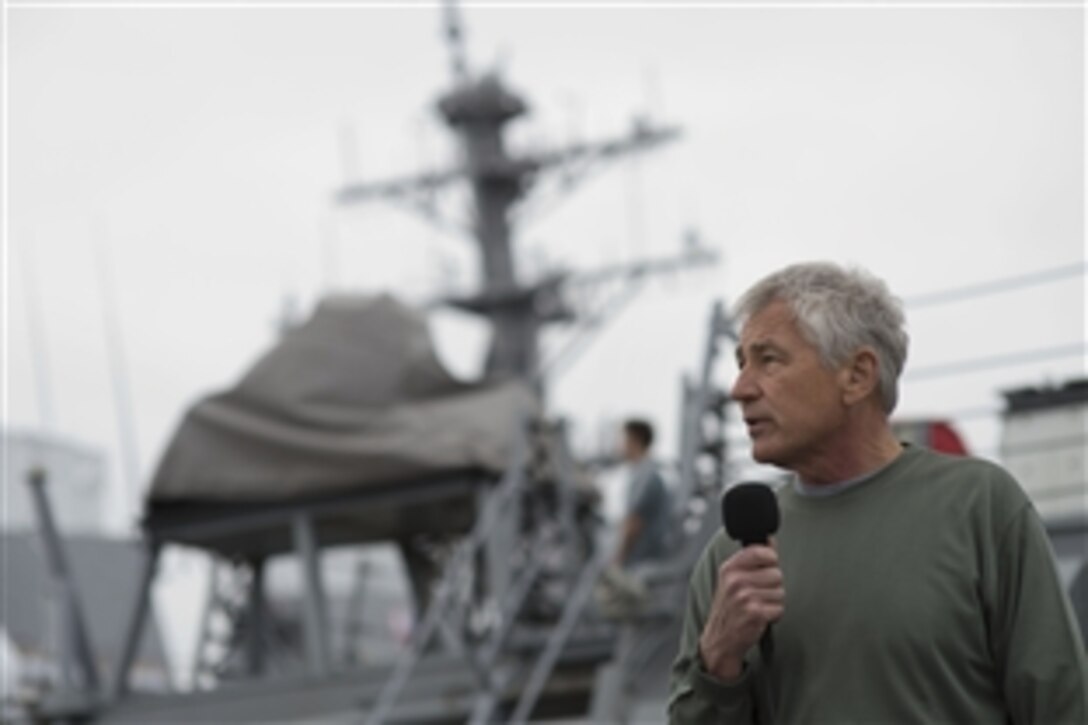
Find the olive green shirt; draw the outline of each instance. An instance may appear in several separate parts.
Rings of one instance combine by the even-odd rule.
[[[743,674],[736,682],[722,683],[706,673],[698,655],[698,640],[711,604],[719,567],[738,547],[721,532],[711,541],[692,575],[679,652],[671,676],[669,718],[671,724],[756,723],[773,709],[775,722],[880,723],[1088,723],[1088,664],[1068,597],[1063,592],[1043,525],[1020,487],[1003,469],[985,461],[945,456],[909,446],[894,462],[869,479],[830,497],[804,497],[788,485],[778,492],[783,521],[776,538],[786,595],[783,618],[772,627],[776,650],[769,666],[761,662],[757,647],[749,653]]]

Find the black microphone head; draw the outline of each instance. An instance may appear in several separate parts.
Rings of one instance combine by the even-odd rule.
[[[745,545],[767,543],[770,536],[778,530],[780,518],[777,499],[771,487],[761,483],[740,483],[728,488],[721,500],[722,521],[729,536]]]

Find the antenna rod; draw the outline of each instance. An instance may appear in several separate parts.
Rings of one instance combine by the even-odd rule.
[[[32,354],[39,421],[46,433],[56,432],[57,422],[52,391],[51,368],[49,362],[47,343],[47,332],[41,310],[36,260],[33,253],[33,241],[22,247],[19,257],[23,267],[23,276],[26,286],[26,308]]]
[[[102,296],[103,322],[112,387],[114,396],[123,471],[122,492],[122,510],[127,518],[125,525],[129,525],[138,514],[139,456],[123,342],[110,266],[109,251],[104,227],[101,222],[97,226],[95,237],[95,258]]]
[[[447,0],[444,6],[444,15],[446,36],[450,54],[451,69],[455,83],[460,84],[467,81],[468,75],[467,60],[458,4],[456,0]]]

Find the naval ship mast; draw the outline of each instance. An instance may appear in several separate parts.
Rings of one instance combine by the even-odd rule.
[[[562,421],[535,420],[518,432],[505,470],[498,476],[415,481],[395,489],[363,490],[145,520],[145,560],[117,668],[109,688],[95,687],[49,703],[40,710],[44,720],[87,719],[110,722],[230,720],[255,722],[337,716],[356,721],[365,712],[366,722],[527,722],[536,715],[588,713],[597,721],[626,721],[638,674],[656,672],[675,637],[677,603],[697,551],[716,525],[711,502],[722,479],[724,398],[710,380],[712,364],[730,328],[720,309],[714,310],[700,380],[684,383],[682,414],[681,504],[675,516],[686,534],[654,587],[658,604],[638,620],[616,626],[587,618],[593,588],[609,558],[576,514],[580,485]],[[678,137],[678,129],[638,122],[626,136],[534,153],[514,153],[507,148],[506,124],[527,113],[528,105],[493,73],[474,75],[469,69],[456,4],[444,8],[453,85],[437,102],[442,118],[460,143],[460,162],[442,171],[374,182],[348,183],[335,194],[341,207],[380,199],[409,205],[433,222],[439,215],[434,196],[464,182],[471,188],[471,235],[479,247],[483,284],[477,293],[443,302],[486,318],[494,330],[484,372],[530,383],[542,398],[547,376],[651,275],[716,261],[692,236],[682,254],[575,274],[557,273],[532,282],[518,278],[514,250],[515,211],[542,175],[559,173],[568,188],[602,163],[659,146]],[[327,546],[370,539],[343,524],[347,516],[382,510],[407,518],[421,506],[441,507],[446,501],[475,503],[475,516],[448,556],[406,648],[394,663],[354,664],[334,661],[320,556]],[[228,558],[222,588],[213,579],[209,610],[223,614],[224,627],[204,627],[197,647],[198,663],[220,686],[205,691],[145,697],[128,692],[134,657],[147,617],[153,583],[162,549],[176,543],[196,545]],[[265,562],[278,555],[293,556],[302,569],[301,642],[304,672],[269,674],[274,639],[264,582]],[[582,324],[572,344],[549,361],[540,360],[540,336],[546,325],[562,321]],[[528,605],[546,589],[543,599],[559,608],[542,619]],[[575,312],[564,296],[577,291],[584,308]],[[618,281],[621,291],[601,299],[591,290],[613,290]],[[466,591],[465,582],[476,582],[486,591]],[[219,652],[204,663],[201,652]]]
[[[601,162],[658,147],[678,137],[679,129],[638,120],[628,135],[597,143],[579,144],[532,154],[513,154],[507,146],[506,125],[527,113],[529,105],[494,73],[473,74],[469,67],[457,4],[451,0],[444,7],[445,30],[453,87],[438,99],[438,109],[448,129],[458,140],[462,160],[453,168],[382,181],[348,183],[336,195],[336,203],[345,206],[373,200],[401,201],[434,222],[439,213],[433,195],[463,181],[471,186],[471,233],[479,248],[483,286],[476,295],[445,300],[446,304],[483,316],[491,323],[493,334],[485,366],[486,374],[514,376],[531,381],[541,391],[546,371],[540,360],[540,333],[545,324],[578,320],[562,296],[562,287],[573,278],[562,274],[534,282],[522,282],[517,273],[514,250],[514,219],[517,203],[526,197],[539,177],[548,173],[563,173],[567,188]],[[680,258],[643,262],[596,277],[640,279],[649,273],[713,261],[713,255],[693,246]]]

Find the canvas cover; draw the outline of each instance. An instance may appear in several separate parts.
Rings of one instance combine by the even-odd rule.
[[[233,389],[202,399],[188,411],[162,457],[151,483],[148,504],[283,502],[357,490],[363,487],[431,479],[447,473],[504,470],[513,447],[518,421],[535,413],[538,403],[530,387],[518,381],[472,385],[454,379],[437,359],[423,315],[388,296],[330,298],[320,303],[309,320],[288,332],[252,368]]]

